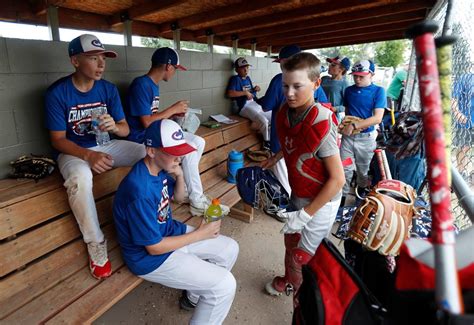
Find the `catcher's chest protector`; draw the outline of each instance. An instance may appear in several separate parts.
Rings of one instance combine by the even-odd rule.
[[[328,239],[323,239],[314,256],[308,264],[303,266],[303,282],[296,296],[299,303],[295,308],[293,319],[293,324],[302,325],[339,325],[362,324],[367,325],[380,324],[385,315],[385,311],[377,300],[369,291],[340,254],[337,249]]]
[[[317,151],[323,139],[328,135],[331,122],[337,124],[333,113],[327,108],[319,104],[315,104],[306,116],[304,120],[290,128],[288,113],[289,108],[287,104],[284,104],[278,113],[276,122],[277,126],[279,140],[281,145],[288,171],[289,180],[293,193],[297,196],[303,198],[311,198],[318,194],[322,186],[328,178],[328,174],[321,160],[317,159],[313,153]]]
[[[412,225],[412,218],[416,213],[414,205],[416,195],[414,189],[410,186],[398,180],[383,180],[376,185],[367,196],[354,213],[347,236],[371,251],[377,250],[381,255],[390,255],[395,256],[399,254],[400,247],[405,239],[409,238]]]

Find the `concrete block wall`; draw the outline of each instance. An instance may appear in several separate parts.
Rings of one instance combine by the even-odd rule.
[[[0,37],[0,179],[7,177],[10,170],[9,162],[24,154],[50,154],[51,150],[47,131],[44,126],[44,94],[48,86],[61,77],[73,72],[67,53],[67,42],[61,42],[12,39]],[[191,107],[204,110],[200,120],[207,120],[210,114],[230,114],[230,100],[225,97],[225,90],[229,77],[234,74],[232,63],[238,56],[185,51],[180,51],[180,63],[187,67],[189,71],[178,71],[172,80],[160,84],[160,107],[167,107],[179,100],[188,99]],[[119,53],[117,58],[108,60],[104,78],[116,84],[123,100],[125,97],[128,86],[134,78],[147,72],[150,65],[150,59],[154,49],[134,47],[116,46],[105,46]],[[280,71],[279,65],[266,58],[247,57],[252,66],[250,74],[254,84],[258,84],[262,89],[262,97],[272,77]]]

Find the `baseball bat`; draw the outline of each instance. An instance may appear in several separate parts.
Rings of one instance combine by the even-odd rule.
[[[428,178],[432,216],[432,227],[431,240],[434,246],[435,254],[436,286],[436,301],[439,309],[455,314],[463,314],[463,304],[460,294],[460,289],[456,267],[454,251],[455,237],[453,219],[450,210],[450,190],[448,180],[448,173],[446,161],[444,132],[440,91],[435,44],[433,34],[439,28],[434,21],[424,21],[409,28],[405,34],[413,40],[417,59],[417,71],[419,78],[419,84],[426,152]]]

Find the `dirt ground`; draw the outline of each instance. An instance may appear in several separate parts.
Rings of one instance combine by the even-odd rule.
[[[237,240],[240,246],[240,255],[232,271],[237,281],[237,292],[230,312],[224,324],[228,325],[247,324],[291,324],[292,314],[292,298],[287,296],[271,297],[264,292],[264,285],[276,275],[283,274],[283,263],[284,253],[283,236],[279,232],[283,224],[264,214],[257,212],[253,222],[249,224],[227,217],[223,222],[222,233]],[[193,312],[180,310],[178,303],[180,291],[164,287],[160,285],[144,282],[115,305],[93,324],[187,324]]]

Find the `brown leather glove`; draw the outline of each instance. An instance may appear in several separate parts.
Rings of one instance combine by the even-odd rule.
[[[416,194],[412,187],[398,180],[383,180],[376,185],[367,196],[355,212],[349,227],[348,237],[361,244],[366,248],[372,251],[376,250],[383,255],[390,255],[395,256],[399,254],[400,247],[405,239],[409,238],[412,225],[412,218],[417,214],[414,205]]]
[[[340,124],[339,133],[341,133],[342,129],[343,128],[347,125],[361,120],[361,118],[354,116],[346,115]],[[357,134],[360,133],[361,130],[355,130],[351,133],[353,134]]]

